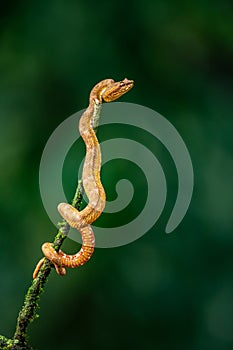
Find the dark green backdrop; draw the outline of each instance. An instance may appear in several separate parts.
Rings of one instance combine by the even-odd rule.
[[[30,327],[31,344],[39,350],[64,349],[118,349],[123,348],[167,350],[171,348],[182,350],[227,350],[233,348],[233,336],[232,185],[233,168],[232,163],[232,106],[233,40],[232,1],[148,1],[85,1],[43,0],[30,2],[21,0],[0,3],[0,125],[1,129],[0,216],[0,333],[11,338],[14,329],[17,315],[30,282],[32,271],[41,254],[40,247],[44,241],[52,240],[55,230],[43,207],[39,192],[38,177],[40,158],[47,140],[55,128],[71,114],[86,107],[90,89],[97,82],[107,77],[117,80],[127,77],[135,80],[135,88],[121,100],[145,105],[157,111],[170,120],[182,136],[189,150],[194,167],[195,185],[192,202],[184,220],[172,235],[165,235],[164,229],[177,193],[176,171],[169,155],[159,143],[153,150],[163,166],[168,182],[168,199],[162,216],[150,232],[132,244],[115,249],[97,249],[91,262],[79,269],[70,271],[64,279],[52,273],[41,301],[40,316]],[[75,252],[78,245],[69,240],[64,246],[66,250]],[[103,176],[110,179],[113,168],[113,164],[111,169],[103,169]],[[115,185],[107,181],[108,192]],[[144,190],[135,186],[144,199]],[[133,205],[140,208],[140,200]],[[128,172],[135,171],[129,165]]]

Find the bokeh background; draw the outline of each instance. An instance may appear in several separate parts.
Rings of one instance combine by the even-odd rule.
[[[195,185],[192,202],[184,220],[172,234],[166,236],[164,229],[175,200],[177,191],[177,175],[171,157],[160,143],[152,143],[151,148],[162,164],[168,182],[168,196],[165,209],[159,220],[149,232],[134,243],[114,249],[96,249],[94,256],[88,264],[77,270],[70,271],[64,279],[52,272],[41,300],[40,316],[30,327],[30,342],[36,349],[115,349],[124,348],[165,350],[169,349],[226,350],[233,348],[233,291],[232,178],[233,174],[232,153],[232,117],[233,29],[231,1],[169,1],[155,0],[101,1],[43,0],[30,2],[23,0],[0,3],[0,128],[1,132],[0,173],[0,333],[8,337],[13,335],[17,316],[30,282],[33,269],[41,255],[40,247],[43,242],[53,239],[56,229],[50,221],[41,202],[38,180],[40,158],[47,140],[56,127],[70,115],[87,106],[89,91],[95,83],[107,77],[117,80],[127,77],[135,80],[135,88],[120,100],[147,106],[157,111],[170,120],[182,136],[189,150],[194,167]],[[135,179],[143,184],[145,179],[132,164],[117,163],[103,168],[103,176],[109,197],[117,179],[115,173],[121,178],[136,172]],[[137,200],[130,208],[129,218],[145,199],[145,186],[136,183]],[[71,195],[75,182],[72,167],[68,164],[66,170],[73,179],[67,190]],[[71,252],[77,251],[77,243],[66,241],[64,249]],[[112,226],[120,217],[110,219]],[[100,130],[100,138],[107,134]]]

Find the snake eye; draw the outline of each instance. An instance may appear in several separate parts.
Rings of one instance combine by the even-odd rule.
[[[129,80],[126,78],[122,80],[119,85],[121,86],[119,87],[125,86],[125,87],[127,91],[130,87],[131,89],[134,84],[133,80]]]
[[[126,84],[130,81],[126,78],[121,81],[120,82],[120,86],[128,85]]]

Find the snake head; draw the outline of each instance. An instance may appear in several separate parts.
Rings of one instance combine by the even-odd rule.
[[[102,97],[105,102],[109,102],[113,101],[117,99],[130,90],[131,90],[134,85],[134,81],[133,80],[129,80],[126,78],[123,80],[118,82],[114,82],[108,86],[106,88],[103,92]]]

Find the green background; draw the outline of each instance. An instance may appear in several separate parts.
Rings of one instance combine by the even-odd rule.
[[[44,210],[40,196],[38,180],[40,158],[47,140],[56,127],[70,115],[87,106],[89,91],[97,82],[105,78],[121,79],[126,77],[135,80],[135,88],[120,100],[150,107],[169,119],[181,135],[189,150],[194,168],[195,184],[192,202],[186,216],[178,228],[169,236],[163,232],[175,200],[177,191],[177,175],[171,158],[159,141],[151,149],[162,164],[168,184],[168,196],[164,212],[152,230],[134,243],[114,249],[96,249],[94,256],[88,264],[76,270],[70,270],[64,279],[52,272],[41,300],[40,317],[30,327],[30,342],[36,349],[111,349],[130,348],[196,350],[227,350],[233,348],[233,293],[232,178],[233,174],[232,155],[232,117],[233,29],[231,1],[140,1],[44,1],[23,1],[1,2],[0,9],[0,128],[1,132],[0,145],[0,210],[0,333],[8,337],[13,335],[17,315],[30,282],[33,269],[41,255],[40,247],[43,242],[52,240],[56,231]],[[138,170],[117,163],[102,170],[109,195],[117,180],[114,174],[119,171],[119,178]],[[145,199],[145,187],[135,183],[135,191],[139,191],[139,199],[131,208],[137,212],[141,205],[140,198]],[[70,241],[64,244],[64,251],[77,252],[77,243]],[[111,217],[111,224],[120,219]],[[72,194],[72,187],[66,190]]]

